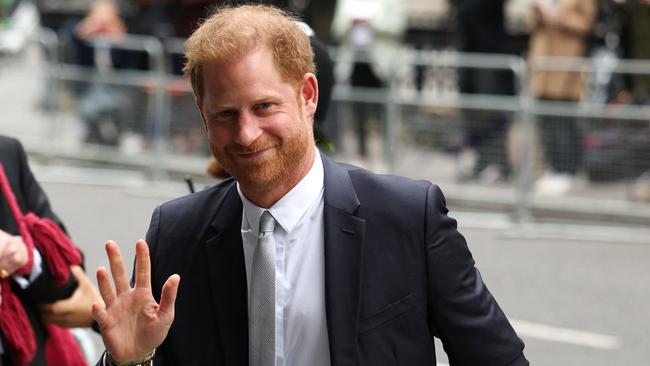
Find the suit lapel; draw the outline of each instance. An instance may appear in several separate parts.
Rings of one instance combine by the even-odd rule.
[[[211,224],[217,233],[206,241],[206,259],[208,263],[210,278],[209,278],[213,301],[216,311],[217,327],[225,365],[248,365],[247,289],[244,258],[241,234],[242,205],[234,183],[226,191],[220,202],[215,202],[219,206],[215,221]]]
[[[325,292],[326,312],[331,361],[333,366],[357,365],[357,340],[359,317],[363,247],[365,236],[365,220],[355,216],[359,203],[347,170],[323,155],[325,175],[325,203],[324,214],[325,236]],[[248,353],[247,286],[241,232],[242,205],[236,189],[237,185],[233,184],[215,204],[219,207],[212,226],[216,234],[206,241],[206,259],[209,267],[211,293],[217,316],[219,341],[226,365],[248,365]]]
[[[351,182],[348,171],[323,155],[325,175],[325,203],[324,214],[325,236],[325,290],[326,312],[331,361],[333,366],[355,365],[357,361],[357,339],[359,318],[361,281],[363,250],[365,235],[365,220],[355,216],[359,202]]]

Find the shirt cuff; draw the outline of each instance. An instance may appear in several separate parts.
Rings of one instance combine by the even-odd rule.
[[[41,274],[43,270],[42,267],[42,258],[39,251],[35,247],[33,250],[34,258],[33,265],[31,271],[28,275],[17,275],[13,276],[13,278],[17,284],[22,288],[20,289],[25,289],[29,287]]]
[[[102,363],[101,361],[102,366],[110,366],[107,360],[107,354],[105,350],[102,355]],[[154,364],[153,359],[150,363],[150,366],[153,366]]]

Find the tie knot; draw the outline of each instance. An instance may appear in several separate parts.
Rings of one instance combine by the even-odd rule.
[[[259,233],[261,234],[265,233],[274,232],[275,220],[269,211],[264,211],[260,219]]]

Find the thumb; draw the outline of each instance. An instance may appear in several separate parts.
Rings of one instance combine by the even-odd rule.
[[[89,282],[89,280],[85,272],[81,267],[77,265],[73,265],[72,267],[71,265],[71,272],[78,282]]]

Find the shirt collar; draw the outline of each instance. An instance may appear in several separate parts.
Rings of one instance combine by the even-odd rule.
[[[320,196],[324,186],[324,170],[319,150],[316,147],[316,152],[313,165],[305,177],[294,187],[270,208],[268,209],[279,225],[288,233],[290,233],[307,211]],[[240,188],[239,182],[237,182],[237,191],[242,201],[244,218],[242,221],[242,229],[249,230],[257,234],[261,215],[266,209],[259,207],[247,199],[243,194]]]

